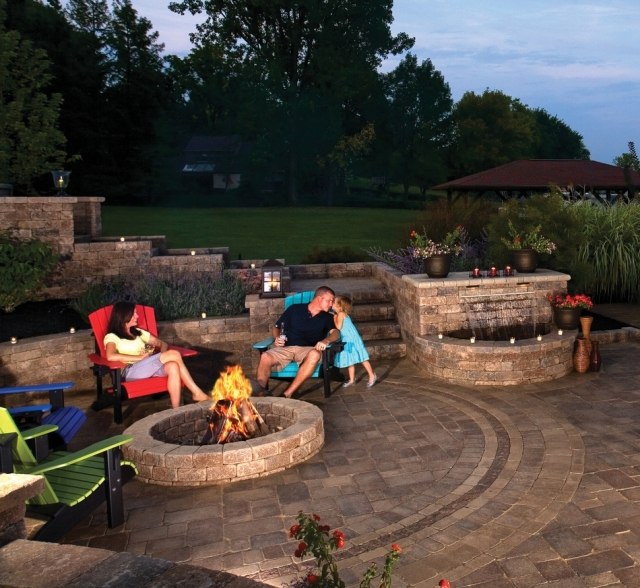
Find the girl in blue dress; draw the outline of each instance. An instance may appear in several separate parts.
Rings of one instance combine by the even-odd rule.
[[[376,374],[373,369],[369,360],[369,356],[361,336],[352,321],[349,315],[352,309],[352,300],[347,296],[336,296],[333,308],[335,312],[334,321],[341,334],[341,340],[344,344],[344,349],[335,356],[334,366],[341,368],[347,367],[349,380],[342,385],[348,387],[355,384],[355,365],[361,363],[367,372],[369,377],[367,385],[367,389],[373,387],[378,379]]]

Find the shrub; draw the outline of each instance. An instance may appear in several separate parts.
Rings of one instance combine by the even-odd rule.
[[[154,307],[157,320],[171,320],[198,317],[204,311],[209,316],[228,316],[242,313],[244,309],[244,302],[249,284],[231,272],[225,271],[221,275],[200,277],[185,275],[172,278],[154,277],[134,282],[120,280],[93,285],[86,292],[71,303],[73,309],[85,316],[97,309],[120,300],[128,300]]]
[[[46,278],[54,271],[58,263],[59,259],[50,246],[36,239],[30,240],[20,240],[7,233],[0,233],[0,307],[6,312],[11,312],[19,305],[32,299],[44,287]]]
[[[586,237],[576,248],[576,261],[589,269],[580,278],[579,289],[590,292],[596,300],[603,302],[640,302],[640,204],[633,202],[627,204],[622,202],[611,205],[592,206],[588,205],[576,206],[574,212]]]

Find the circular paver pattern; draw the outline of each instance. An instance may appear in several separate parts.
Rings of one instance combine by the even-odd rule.
[[[509,552],[547,525],[570,501],[582,476],[583,441],[571,425],[527,390],[471,388],[444,384],[419,372],[406,360],[389,367],[376,366],[382,382],[369,391],[362,383],[324,399],[319,388],[304,397],[324,412],[325,446],[306,462],[271,476],[222,485],[196,488],[161,487],[132,481],[124,488],[128,519],[123,529],[110,530],[102,545],[121,545],[119,549],[251,577],[279,587],[299,576],[303,568],[293,554],[297,543],[287,535],[299,511],[321,515],[323,522],[346,533],[346,547],[335,554],[347,586],[357,586],[364,570],[374,561],[380,565],[391,543],[399,543],[404,550],[394,576],[394,586],[434,586],[443,573],[451,581],[458,580]]]

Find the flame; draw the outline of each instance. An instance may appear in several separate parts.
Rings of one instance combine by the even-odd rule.
[[[241,401],[250,397],[252,392],[251,384],[244,374],[240,365],[235,366],[228,366],[225,372],[221,372],[219,377],[215,384],[211,394],[214,403],[220,400],[229,400],[233,402]]]
[[[225,372],[221,372],[219,377],[215,384],[211,394],[213,402],[210,410],[222,417],[223,427],[217,436],[217,442],[222,444],[235,435],[246,439],[250,435],[241,413],[241,405],[247,400],[251,416],[257,414],[249,399],[252,392],[251,384],[244,374],[240,366],[228,366]],[[208,425],[213,429],[213,422]],[[244,419],[248,416],[245,411]]]

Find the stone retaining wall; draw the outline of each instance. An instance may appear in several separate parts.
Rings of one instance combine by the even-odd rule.
[[[88,330],[44,336],[20,340],[15,345],[8,342],[0,342],[0,387],[71,380],[75,382],[77,389],[92,389],[96,385],[87,355],[95,350],[92,332]],[[250,320],[249,315],[240,316],[160,322],[158,326],[160,338],[170,343],[191,347],[226,351],[229,355],[228,362],[240,364],[247,373],[251,373],[252,363]]]

